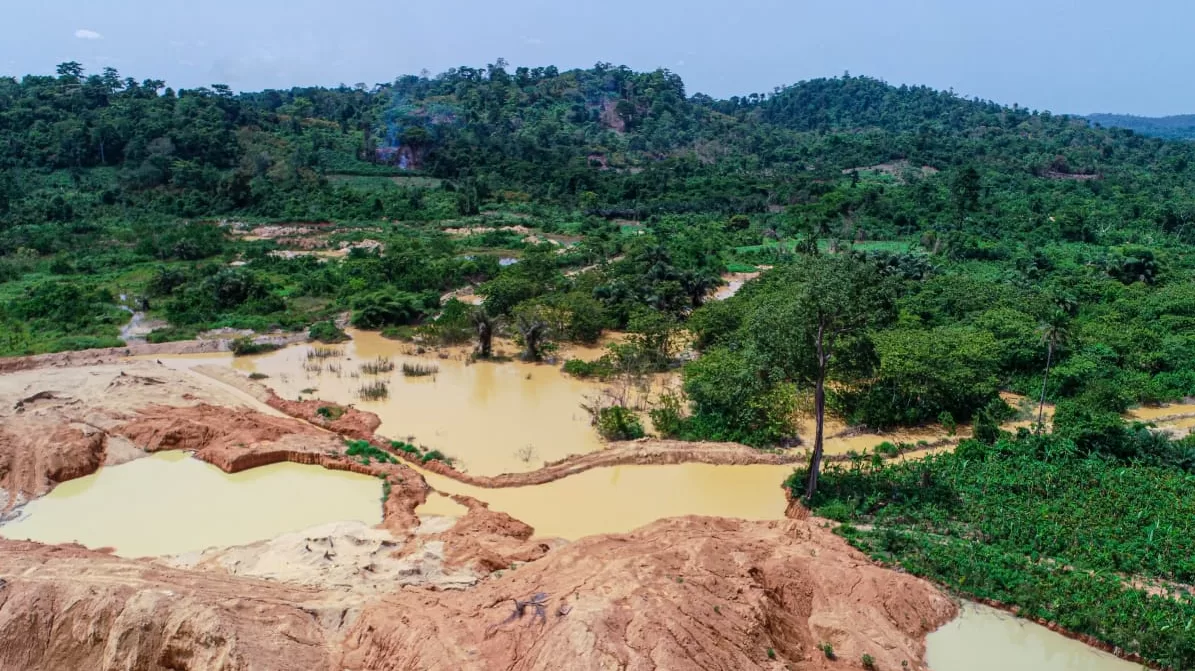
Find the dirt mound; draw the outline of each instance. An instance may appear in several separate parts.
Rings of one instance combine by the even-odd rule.
[[[147,562],[121,559],[68,546],[47,546],[31,543],[0,540],[0,668],[27,671],[93,670],[97,671],[186,669],[194,671],[235,671],[251,669],[332,669],[321,619],[338,624],[342,609],[322,609],[320,604],[306,605],[321,594],[302,588],[170,569]]]
[[[316,400],[290,401],[271,394],[268,405],[286,414],[354,439],[369,440],[381,423],[377,414],[362,411],[330,402]],[[331,419],[319,411],[326,408],[337,419]]]
[[[748,522],[709,518],[680,518],[661,521],[627,535],[593,537],[553,551],[541,559],[500,573],[463,592],[402,588],[363,604],[360,593],[275,583],[219,572],[180,569],[145,560],[129,560],[72,548],[0,540],[0,669],[311,669],[316,670],[479,669],[858,669],[862,654],[872,654],[879,669],[923,668],[924,635],[956,614],[954,605],[926,582],[875,566],[815,522]],[[830,663],[816,646],[830,642],[840,659]],[[373,539],[364,538],[364,553],[374,553]],[[529,603],[516,610],[515,599]]]
[[[810,522],[748,522],[710,518],[683,518],[660,521],[628,535],[586,538],[459,595],[410,592],[368,606],[346,633],[337,668],[352,669],[719,669],[857,669],[863,653],[871,654],[879,668],[922,668],[924,635],[955,615],[954,605],[924,581],[874,566],[827,531]],[[543,592],[542,606],[527,605],[519,617],[514,599],[527,600]],[[816,646],[830,642],[841,661],[830,662]]]
[[[58,483],[87,475],[97,470],[104,461],[107,435],[86,425],[59,425],[35,418],[6,418],[0,429],[0,511],[4,511],[48,492]]]

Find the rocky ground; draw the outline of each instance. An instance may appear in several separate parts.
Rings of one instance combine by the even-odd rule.
[[[391,485],[380,527],[338,523],[245,546],[152,560],[126,559],[82,548],[0,540],[0,669],[332,669],[861,669],[862,654],[870,654],[881,669],[922,668],[925,634],[952,617],[956,607],[929,583],[875,566],[812,518],[762,522],[690,517],[663,520],[628,534],[591,537],[572,543],[536,538],[532,528],[471,498],[455,497],[467,512],[458,518],[420,517],[415,512],[431,491],[419,474],[403,464],[364,464],[344,456],[343,436],[375,439],[376,417],[354,411],[331,423],[304,404],[282,401],[261,387],[143,361],[37,366],[0,376],[0,486],[6,511],[47,492],[57,483],[158,450],[181,449],[230,472],[285,460],[384,476]],[[481,486],[511,486],[557,479],[585,469],[624,463],[743,463],[785,457],[747,453],[732,445],[687,446],[629,442],[595,454],[550,465],[524,483],[490,482]],[[830,662],[817,646],[831,643],[840,661]]]

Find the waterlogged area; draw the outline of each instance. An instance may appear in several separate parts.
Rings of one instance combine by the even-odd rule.
[[[794,467],[770,465],[720,466],[701,464],[639,466],[631,465],[595,469],[549,483],[529,487],[486,489],[466,485],[441,475],[424,472],[424,477],[433,488],[446,493],[467,495],[487,502],[492,510],[504,512],[533,526],[538,536],[575,540],[588,535],[627,532],[662,518],[689,515],[732,517],[753,520],[782,519],[787,503],[781,485]],[[452,514],[438,507],[425,511],[429,513]]]
[[[547,462],[600,449],[601,443],[581,405],[601,392],[604,385],[573,379],[554,366],[507,362],[470,362],[461,354],[442,360],[434,354],[419,356],[403,354],[412,346],[380,337],[377,333],[352,331],[353,341],[334,347],[339,355],[322,359],[309,358],[312,346],[291,347],[261,356],[234,358],[229,355],[179,357],[164,361],[175,365],[225,363],[242,372],[269,375],[263,381],[284,398],[317,398],[357,407],[377,414],[381,421],[380,435],[411,441],[448,454],[472,474],[487,475],[535,470]],[[379,400],[361,399],[359,389],[377,380],[386,383],[387,397]],[[361,373],[361,366],[381,357],[389,358],[395,369],[378,375]],[[416,377],[403,375],[403,363],[433,368],[434,374]]]
[[[1139,671],[1142,667],[1063,636],[1039,625],[986,606],[967,602],[963,604],[958,618],[927,636],[927,661],[933,671],[1084,671]]]
[[[57,485],[49,494],[26,505],[19,518],[0,527],[0,536],[52,543],[76,542],[91,548],[113,547],[118,555],[131,557],[165,555],[256,542],[285,533],[331,522],[357,520],[370,524],[381,523],[381,480],[369,476],[289,463],[270,465],[231,475],[180,452],[164,452],[117,466],[101,468],[97,473]]]

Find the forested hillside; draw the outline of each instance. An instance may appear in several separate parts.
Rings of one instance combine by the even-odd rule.
[[[1188,140],[1195,139],[1195,115],[1178,115],[1162,117],[1144,117],[1131,115],[1109,114],[1093,114],[1086,117],[1092,122],[1107,127],[1114,127],[1128,129],[1141,134],[1169,139],[1175,139]]]
[[[209,327],[300,329],[347,309],[366,327],[450,328],[427,320],[441,309],[440,294],[472,285],[486,300],[486,311],[512,325],[517,315],[556,319],[555,339],[593,339],[606,328],[688,328],[705,357],[687,369],[694,413],[683,433],[764,443],[784,439],[793,429],[768,414],[789,384],[809,384],[807,372],[791,366],[783,342],[762,341],[755,322],[775,313],[769,303],[811,280],[779,269],[731,300],[698,309],[725,270],[784,264],[825,252],[871,268],[888,291],[863,343],[853,343],[849,365],[822,372],[837,383],[828,403],[850,420],[878,427],[974,415],[1002,388],[1033,394],[1049,361],[1047,396],[1095,399],[1108,410],[1195,394],[1195,301],[1186,246],[1195,240],[1195,146],[918,87],[894,87],[864,76],[823,79],[728,100],[688,94],[678,76],[600,64],[588,70],[508,69],[500,63],[375,87],[302,88],[237,95],[223,86],[188,91],[63,64],[56,75],[0,80],[0,294],[4,301],[1,353],[13,354],[111,344],[133,306],[168,322],[152,339],[184,338]],[[250,224],[321,222],[325,244],[359,248],[338,261],[281,250],[276,241],[247,238],[219,220]],[[700,381],[729,367],[746,372],[750,382],[733,389]],[[968,372],[937,380],[920,369],[945,356]],[[469,331],[467,311],[456,309],[459,338]],[[658,351],[649,358],[664,367],[673,353]],[[1040,337],[1042,327],[1055,334],[1048,352]]]

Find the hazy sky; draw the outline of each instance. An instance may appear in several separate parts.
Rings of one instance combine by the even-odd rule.
[[[639,69],[668,68],[684,76],[688,90],[723,97],[847,71],[879,77],[893,83],[925,84],[1004,103],[1070,113],[1121,112],[1155,115],[1195,112],[1195,88],[1189,86],[1195,55],[1190,36],[1195,20],[1195,3],[1190,0],[1008,0],[982,3],[965,0],[605,0],[590,1],[333,0],[1,0],[0,74],[51,73],[57,63],[75,59],[93,71],[111,65],[127,76],[161,78],[178,88],[225,82],[239,91],[296,85],[381,82],[426,69],[436,73],[457,65],[482,66],[504,56],[513,65],[556,65],[564,69],[606,61]]]

